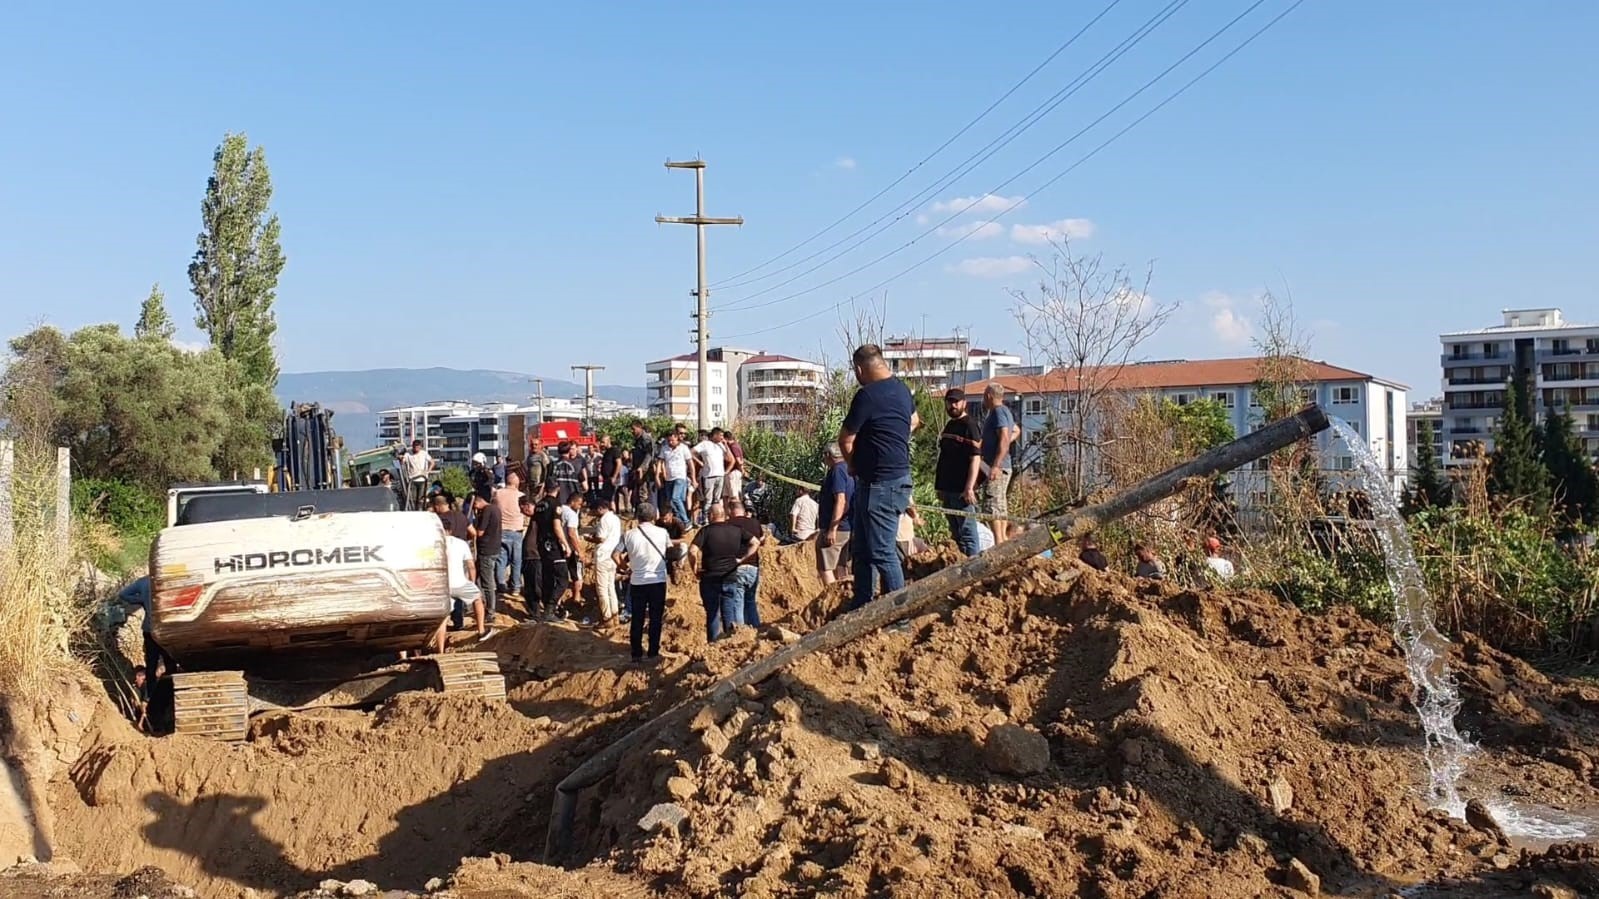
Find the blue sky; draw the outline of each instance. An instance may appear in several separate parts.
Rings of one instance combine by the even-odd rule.
[[[280,356],[284,370],[436,365],[507,368],[563,377],[573,362],[605,363],[604,382],[642,383],[642,362],[689,349],[693,229],[653,224],[653,215],[692,212],[692,177],[660,163],[701,153],[708,161],[708,212],[748,220],[709,234],[712,284],[784,252],[900,176],[1012,86],[1109,3],[821,3],[591,4],[273,4],[33,5],[11,9],[0,37],[0,333],[14,335],[43,320],[65,328],[109,320],[131,325],[150,282],[161,281],[177,319],[193,320],[186,275],[212,150],[226,130],[241,130],[267,149],[289,263],[279,286]],[[1153,262],[1152,297],[1183,306],[1143,353],[1152,359],[1246,354],[1260,290],[1290,291],[1316,357],[1410,383],[1421,397],[1437,392],[1437,333],[1496,322],[1501,306],[1562,305],[1570,318],[1599,318],[1595,297],[1599,55],[1599,5],[1581,2],[1307,2],[1178,99],[993,225],[878,290],[894,333],[969,327],[980,342],[1021,350],[1006,288],[1027,286],[1036,225],[1071,232],[1076,250],[1140,268]],[[1194,58],[1028,175],[994,188],[1115,105],[1253,2],[1193,0],[1029,130],[971,172],[932,192],[872,242],[779,290],[744,299],[827,258],[745,287],[713,290],[713,309],[772,300],[818,285],[904,244],[942,219],[934,205],[994,193],[1012,200],[1033,191],[1282,11],[1291,0],[1268,0]],[[1166,5],[1166,0],[1121,0],[1074,44],[971,130],[859,216],[758,276],[827,245],[916,195],[1067,84]],[[712,340],[797,355],[840,354],[836,306],[952,242],[950,227],[864,271],[772,306],[718,313]],[[950,226],[975,228],[988,217],[967,213]]]

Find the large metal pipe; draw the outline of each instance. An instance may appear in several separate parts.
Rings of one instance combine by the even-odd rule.
[[[1240,467],[1329,428],[1328,418],[1313,404],[1299,412],[1148,479],[1098,505],[1072,511],[1051,521],[1048,527],[1032,529],[958,565],[948,567],[824,625],[797,642],[744,667],[694,699],[687,700],[632,731],[594,755],[557,785],[546,842],[546,862],[555,863],[567,852],[578,791],[595,784],[615,771],[622,758],[661,733],[677,727],[705,702],[749,684],[756,684],[808,655],[837,648],[893,622],[910,617],[964,587],[989,578],[1052,547],[1057,541],[1072,539],[1178,493],[1191,479],[1211,477]]]

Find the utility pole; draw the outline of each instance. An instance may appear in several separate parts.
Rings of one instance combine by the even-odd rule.
[[[604,371],[605,366],[592,364],[580,364],[569,366],[573,372],[582,371],[584,375],[584,423],[592,428],[592,407],[594,395],[594,371]]]
[[[688,161],[675,162],[670,160],[665,163],[666,168],[693,169],[696,177],[696,213],[690,217],[673,217],[655,216],[656,223],[691,224],[697,228],[697,288],[694,294],[697,301],[697,310],[695,314],[698,361],[698,427],[706,430],[710,425],[709,361],[708,357],[709,319],[705,225],[743,225],[743,217],[706,217],[704,206],[704,172],[707,164],[700,158]]]

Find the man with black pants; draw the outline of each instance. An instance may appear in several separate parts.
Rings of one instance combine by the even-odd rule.
[[[652,495],[654,467],[655,443],[642,420],[634,420],[631,425],[633,440],[631,451],[630,472],[632,494],[630,502],[634,507],[648,503]]]
[[[476,536],[476,567],[478,587],[482,595],[488,626],[484,638],[494,635],[493,623],[497,607],[496,577],[495,572],[502,541],[502,521],[500,508],[493,501],[490,491],[477,491],[473,496]]]
[[[530,483],[528,493],[520,498],[519,505],[521,514],[526,527],[522,537],[521,570],[525,592],[524,599],[529,617],[536,618],[542,597],[542,567],[534,522],[538,501],[544,496],[544,486]]]
[[[855,478],[852,512],[851,548],[854,582],[851,609],[861,608],[875,597],[878,578],[885,595],[904,586],[904,576],[896,544],[900,516],[908,509],[911,490],[910,465],[910,438],[920,423],[909,388],[894,376],[878,345],[868,344],[859,347],[852,356],[853,374],[860,385],[842,425],[838,443]]]
[[[629,571],[631,616],[629,631],[632,661],[659,659],[661,633],[665,610],[667,583],[667,554],[672,543],[667,531],[656,524],[658,513],[653,503],[639,504],[635,512],[636,524],[626,534],[612,557],[620,567],[624,565]],[[646,652],[644,639],[647,630],[648,647]]]
[[[568,586],[567,579],[568,567],[565,561],[572,551],[560,519],[560,507],[553,489],[547,488],[535,507],[530,530],[538,552],[540,573],[540,601],[542,605],[542,619],[546,621],[556,620],[560,604]]]
[[[947,508],[968,513],[976,513],[976,489],[981,463],[980,453],[982,433],[976,418],[968,413],[964,390],[958,387],[948,389],[944,398],[948,420],[941,433],[934,485],[940,504]],[[963,554],[969,557],[979,553],[977,521],[971,514],[957,515],[945,513],[949,529]]]

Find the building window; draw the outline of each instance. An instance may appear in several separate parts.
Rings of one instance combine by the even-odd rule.
[[[1455,344],[1451,346],[1452,358],[1461,359],[1467,357],[1467,346],[1464,344]]]
[[[1358,402],[1358,388],[1350,386],[1333,387],[1332,396],[1332,403],[1336,405],[1343,404],[1354,404]]]
[[[1258,390],[1250,390],[1249,395],[1250,396],[1249,405],[1252,408],[1261,408],[1261,398]]]
[[[711,392],[712,396],[723,396],[723,387],[719,385],[712,385]]]
[[[1041,415],[1044,410],[1044,401],[1040,398],[1032,398],[1023,400],[1023,408],[1024,414],[1031,415]]]
[[[1210,399],[1218,404],[1222,407],[1230,410],[1235,407],[1235,401],[1234,394],[1230,391],[1221,391],[1219,392],[1214,392],[1210,395]]]
[[[1483,343],[1483,354],[1484,358],[1497,358],[1498,355],[1496,343]]]
[[[1172,398],[1176,405],[1181,406],[1185,406],[1191,403],[1195,400],[1195,394],[1191,393],[1178,393]]]
[[[1358,435],[1362,432],[1359,421],[1351,421],[1347,423],[1352,432]]]
[[[1338,456],[1333,459],[1333,469],[1337,471],[1350,471],[1354,468],[1352,456]]]

